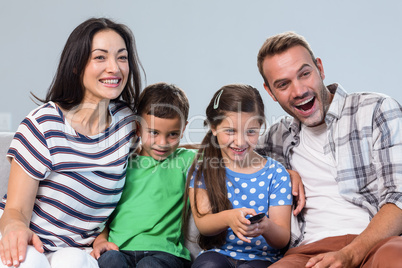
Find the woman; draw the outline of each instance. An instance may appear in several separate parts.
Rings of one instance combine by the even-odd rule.
[[[37,267],[98,267],[95,259],[89,255],[90,247],[95,237],[103,230],[106,220],[115,207],[121,195],[125,179],[126,162],[130,153],[135,148],[136,132],[133,113],[141,85],[139,62],[132,33],[127,27],[104,18],[92,18],[76,27],[66,42],[55,77],[42,106],[34,110],[24,119],[15,135],[7,155],[11,163],[8,191],[0,207],[0,230],[1,234],[0,247],[0,256],[4,266]]]

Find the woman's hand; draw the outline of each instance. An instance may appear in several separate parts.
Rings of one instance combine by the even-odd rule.
[[[40,253],[44,252],[42,243],[37,235],[29,229],[30,222],[37,192],[39,184],[39,181],[32,178],[17,164],[15,160],[11,160],[11,164],[7,195],[7,199],[3,214],[0,220],[0,231],[2,235],[2,238],[0,242],[0,257],[3,263],[8,266],[12,265],[18,267],[20,263],[25,260],[26,255],[27,245],[33,245]]]
[[[0,242],[0,256],[2,261],[4,265],[18,267],[20,263],[24,261],[26,254],[27,246],[30,245],[34,246],[37,251],[41,253],[44,253],[43,245],[41,241],[38,236],[27,227],[25,225],[16,223],[10,226],[10,225],[5,228],[4,234]]]

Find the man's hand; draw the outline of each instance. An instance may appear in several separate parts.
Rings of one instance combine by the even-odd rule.
[[[334,252],[329,252],[324,254],[320,254],[316,256],[311,258],[306,264],[306,268],[337,268],[350,267],[354,267],[356,266],[352,264],[352,258],[342,250]]]
[[[292,194],[294,197],[294,202],[296,205],[293,212],[294,216],[296,216],[301,212],[304,207],[306,202],[305,197],[304,185],[303,184],[300,175],[295,171],[291,170],[287,170],[290,176],[292,185]]]

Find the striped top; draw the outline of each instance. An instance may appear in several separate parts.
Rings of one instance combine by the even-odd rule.
[[[116,206],[120,198],[125,181],[125,174],[128,156],[135,147],[136,138],[134,116],[131,110],[124,103],[110,102],[109,109],[112,120],[110,125],[105,131],[93,136],[87,136],[77,133],[68,123],[59,107],[54,102],[49,102],[32,111],[21,123],[10,146],[7,156],[14,159],[31,177],[40,181],[32,215],[30,227],[42,240],[46,251],[53,251],[60,247],[85,247],[90,246],[96,236],[103,230],[106,220]],[[0,216],[3,211],[7,196],[6,194],[0,206]]]

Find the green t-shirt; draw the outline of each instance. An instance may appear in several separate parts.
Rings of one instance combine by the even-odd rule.
[[[124,189],[120,200],[112,216],[112,220],[109,225],[109,241],[115,243],[121,250],[140,251],[162,251],[190,260],[190,255],[188,250],[184,247],[183,240],[183,235],[181,231],[181,215],[184,204],[183,199],[187,172],[197,151],[178,148],[175,152],[163,161],[156,161],[152,157],[144,156],[137,156],[129,161]]]

